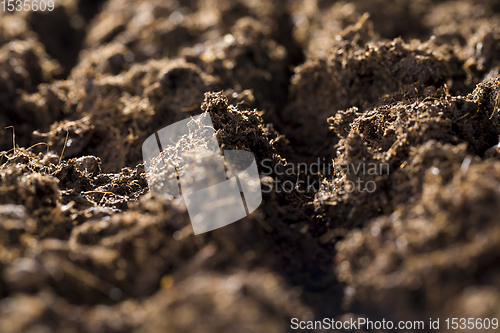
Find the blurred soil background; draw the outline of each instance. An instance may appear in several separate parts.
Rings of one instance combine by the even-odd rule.
[[[493,0],[443,1],[417,0],[361,0],[353,1],[303,0],[117,0],[101,1],[56,0],[53,12],[0,12],[0,180],[0,333],[139,332],[221,332],[266,333],[291,332],[290,318],[305,320],[366,316],[372,320],[425,320],[431,318],[500,318],[500,116],[500,4]],[[278,187],[264,195],[263,206],[243,220],[196,237],[182,202],[154,197],[149,193],[141,157],[141,145],[154,131],[203,111],[209,111],[222,149],[245,149],[270,165],[331,161],[341,172],[312,175],[322,189],[286,192]],[[340,168],[344,164],[388,165],[388,173],[354,175]],[[311,176],[296,171],[290,174],[270,174],[262,182],[302,180]],[[344,190],[359,178],[377,185],[375,191]]]

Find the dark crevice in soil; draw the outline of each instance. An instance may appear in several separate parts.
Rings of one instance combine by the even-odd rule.
[[[56,78],[62,79],[67,77],[73,67],[77,64],[79,53],[82,47],[82,43],[85,35],[84,28],[84,21],[80,22],[81,18],[71,18],[68,14],[65,6],[56,6],[53,11],[35,12],[30,13],[28,19],[28,23],[33,31],[37,33],[46,50],[47,54],[59,61],[64,71]]]
[[[79,1],[78,4],[78,11],[81,16],[86,22],[90,22],[100,11],[103,5],[106,1],[104,0],[86,0],[84,1]]]

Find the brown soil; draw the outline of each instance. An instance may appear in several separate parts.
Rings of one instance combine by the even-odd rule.
[[[56,1],[53,12],[0,12],[0,288],[0,332],[291,332],[290,318],[305,320],[366,316],[373,320],[425,320],[431,318],[500,318],[500,228],[497,222],[500,204],[500,56],[500,6],[494,0],[431,1],[225,0],[124,0],[90,1]],[[167,200],[150,194],[140,151],[144,140],[160,128],[202,112],[209,112],[221,149],[242,149],[254,153],[261,172],[263,187],[286,182],[297,185],[291,192],[275,185],[256,212],[229,226],[195,236],[182,199]],[[319,158],[333,168],[308,174],[293,168],[296,163],[314,163]],[[345,166],[370,165],[380,172],[354,172]],[[373,191],[351,186],[357,182],[374,185]],[[301,180],[312,180],[318,188],[303,188]],[[264,162],[274,170],[264,175]]]

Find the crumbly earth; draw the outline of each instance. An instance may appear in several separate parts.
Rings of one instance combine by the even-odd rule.
[[[115,332],[292,332],[291,319],[314,320],[364,317],[397,321],[457,318],[500,318],[500,210],[500,5],[494,0],[429,1],[231,0],[66,0],[57,2],[51,12],[0,12],[0,332]],[[218,230],[195,236],[183,200],[157,197],[151,195],[142,158],[142,143],[158,129],[203,112],[210,115],[221,149],[243,149],[255,154],[264,190],[262,206],[245,218]],[[292,166],[319,161],[330,165],[308,173]]]

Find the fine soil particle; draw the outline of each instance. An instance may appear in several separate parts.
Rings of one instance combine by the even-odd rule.
[[[430,1],[222,0],[143,1],[135,0],[84,1],[70,0],[57,3],[53,12],[0,12],[0,299],[0,332],[291,332],[291,319],[307,320],[367,318],[393,320],[427,320],[431,318],[499,318],[500,301],[500,230],[497,219],[500,202],[499,40],[500,5],[494,0]],[[210,118],[221,150],[246,150],[254,155],[260,172],[264,199],[260,207],[239,222],[195,236],[182,198],[170,199],[152,196],[142,155],[142,145],[153,133],[171,124],[200,114]],[[328,166],[313,169],[295,168],[318,162]],[[194,143],[179,141],[188,149]]]

